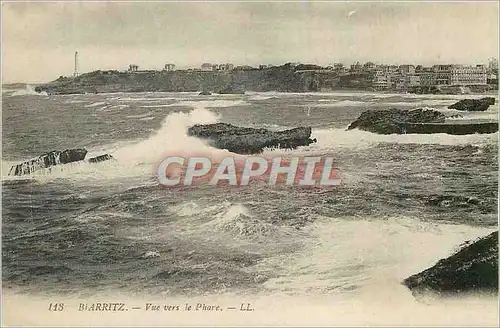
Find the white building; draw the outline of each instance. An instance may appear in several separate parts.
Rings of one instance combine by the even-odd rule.
[[[165,64],[164,69],[166,71],[174,71],[175,69],[175,64]]]
[[[487,84],[487,71],[484,65],[469,66],[463,65],[434,65],[433,69],[435,76],[436,85],[483,85]]]
[[[203,63],[201,66],[201,70],[204,71],[213,71],[213,66],[215,66],[209,63]]]

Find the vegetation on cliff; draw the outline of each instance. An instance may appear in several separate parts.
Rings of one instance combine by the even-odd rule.
[[[323,89],[348,88],[366,88],[370,85],[371,77],[367,75],[338,76],[336,72],[314,65],[295,65],[288,63],[281,66],[277,66],[260,69],[236,69],[229,71],[206,71],[194,70],[122,72],[114,70],[106,71],[96,71],[83,74],[75,78],[61,77],[52,82],[38,86],[35,90],[39,92],[45,91],[50,94],[87,93],[120,92],[146,92],[153,91],[176,92],[195,92],[199,91],[212,92],[218,92],[226,90],[235,90],[264,92],[268,91],[293,92],[319,91]]]

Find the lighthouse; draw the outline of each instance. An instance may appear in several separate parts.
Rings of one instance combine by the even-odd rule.
[[[74,77],[75,79],[78,75],[78,51],[75,51],[74,58]]]

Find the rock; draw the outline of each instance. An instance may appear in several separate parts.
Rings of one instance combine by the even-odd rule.
[[[231,87],[227,87],[227,88],[220,90],[216,93],[223,94],[245,94],[245,91],[240,89],[238,89]]]
[[[410,123],[406,124],[406,127],[402,126],[402,130],[406,129],[406,133],[411,134],[423,134],[444,133],[452,135],[463,135],[479,133],[480,134],[485,134],[494,133],[498,131],[499,125],[495,122],[479,123],[457,122],[455,123]]]
[[[434,195],[427,197],[426,201],[429,205],[441,207],[468,207],[472,205],[479,205],[480,201],[478,198],[465,196],[453,195]]]
[[[405,279],[403,283],[415,294],[431,291],[440,295],[450,295],[471,292],[489,292],[498,293],[498,230],[489,235],[478,240],[472,243],[467,244],[461,249],[450,257],[441,260],[434,266],[410,277]]]
[[[82,160],[84,159],[87,153],[87,149],[68,149],[70,150],[65,150],[60,153],[59,158],[61,164],[64,164]]]
[[[262,152],[264,148],[286,148],[293,149],[299,146],[305,146],[317,141],[311,138],[311,127],[298,127],[293,129],[275,132],[260,128],[260,129],[240,127],[225,123],[215,123],[217,124],[195,125],[188,129],[188,135],[195,136],[204,139],[209,139],[212,146],[222,149],[241,154],[253,154]]]
[[[105,154],[103,155],[98,156],[88,159],[89,164],[90,163],[95,163],[104,161],[113,159],[115,158],[111,155],[109,154]]]
[[[200,95],[211,95],[211,92],[207,91],[203,91],[198,94]]]
[[[463,116],[459,114],[455,114],[455,115],[448,116],[447,118],[463,118]]]
[[[449,106],[448,109],[453,109],[465,111],[486,111],[490,105],[494,105],[495,103],[495,98],[493,97],[484,97],[486,98],[476,99],[465,99],[461,100],[454,104]]]
[[[53,166],[61,164],[65,164],[82,160],[84,159],[87,153],[87,149],[69,149],[62,151],[52,151],[39,156],[39,157],[26,161],[17,165],[12,166],[9,172],[9,175],[21,176],[22,175],[30,174],[39,169],[47,168]]]
[[[461,135],[479,133],[494,133],[498,131],[498,123],[494,122],[481,123],[465,122],[444,123],[446,118],[444,114],[434,110],[417,109],[412,111],[396,109],[391,109],[387,110],[369,110],[362,113],[357,120],[350,124],[347,129],[350,130],[356,128],[363,130],[380,134],[424,134],[443,133],[455,135]]]
[[[356,128],[363,130],[380,134],[395,134],[408,133],[404,128],[409,122],[420,123],[445,123],[445,115],[435,110],[430,110],[418,109],[410,111],[397,109],[393,108],[388,110],[369,110],[362,113],[358,118],[358,119],[349,125],[348,130]]]

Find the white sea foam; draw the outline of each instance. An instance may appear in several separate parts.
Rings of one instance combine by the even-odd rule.
[[[91,108],[101,106],[106,104],[106,102],[96,102],[83,106],[86,108]]]
[[[117,109],[115,108],[122,109],[128,108],[131,106],[127,104],[124,105],[114,105],[109,107],[109,109]]]
[[[187,135],[187,129],[194,124],[203,124],[214,123],[218,121],[218,116],[203,107],[196,107],[188,113],[180,112],[170,113],[165,119],[159,131],[155,133],[147,139],[129,144],[113,151],[113,156],[120,161],[124,161],[130,163],[147,163],[152,164],[162,160],[163,156],[166,152],[185,151],[202,151],[211,150],[212,148],[207,146],[206,142],[198,138]]]
[[[410,143],[423,144],[458,145],[469,144],[489,144],[497,142],[498,138],[498,132],[489,134],[455,135],[443,134],[401,134],[381,135],[356,129],[348,131],[344,129],[318,129],[312,131],[312,138],[317,138],[317,142],[301,149],[311,151],[324,150],[332,150],[340,148],[366,148],[378,143],[384,142],[391,143],[401,143],[406,144]]]
[[[147,113],[135,115],[127,115],[126,118],[142,118],[150,116],[153,113],[151,112],[147,112]]]
[[[157,105],[149,105],[139,106],[142,108],[157,108],[166,107],[170,107],[173,105],[171,104],[159,104]]]
[[[10,94],[11,97],[16,96],[45,96],[49,95],[44,91],[39,93],[35,91],[35,89],[30,85],[26,85],[26,88],[24,89],[14,89],[11,95]]]
[[[87,102],[84,100],[70,100],[65,102],[67,104],[83,103]]]
[[[270,96],[258,95],[254,95],[249,98],[249,100],[258,101],[263,100],[267,100],[277,98],[274,96]]]
[[[205,224],[200,228],[205,231],[217,231],[220,233],[227,233],[232,237],[250,240],[254,240],[272,238],[279,238],[284,232],[279,226],[263,221],[256,217],[242,204],[233,204],[220,213],[215,215],[214,219]]]
[[[463,117],[449,117],[445,118],[448,120],[455,121],[468,120],[466,121],[475,120],[481,120],[498,121],[499,119],[499,113],[491,112],[469,112],[465,113],[461,112],[463,113],[454,113],[454,115],[460,115]]]
[[[311,107],[341,107],[360,106],[365,106],[370,103],[369,102],[359,101],[346,100],[342,100],[340,101],[336,101],[331,103],[327,103],[323,102],[319,104],[315,104],[309,106]]]
[[[113,98],[116,100],[126,102],[140,102],[138,101],[145,102],[161,102],[165,101],[182,100],[182,99],[170,97],[136,97],[138,98],[132,97],[119,97],[117,98]]]
[[[227,100],[218,99],[214,100],[209,100],[191,101],[193,100],[185,101],[180,101],[180,102],[169,105],[168,106],[168,107],[177,106],[183,106],[199,108],[227,107],[240,106],[247,105],[248,103],[246,101],[242,100]]]
[[[456,225],[422,221],[418,218],[390,218],[384,221],[380,217],[359,219],[347,217],[345,218],[322,218],[311,226],[309,243],[302,252],[269,260],[269,269],[275,270],[281,266],[283,273],[280,277],[272,279],[265,284],[266,288],[275,292],[284,292],[305,295],[313,291],[323,293],[349,293],[360,294],[364,297],[377,297],[377,291],[384,289],[385,297],[399,297],[405,295],[411,296],[401,283],[403,279],[433,265],[440,259],[448,256],[456,250],[457,246],[468,240],[484,236],[491,232],[495,228],[475,228],[464,225]]]

